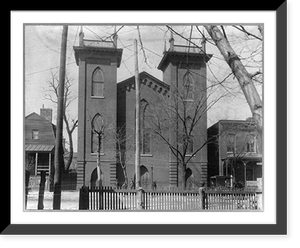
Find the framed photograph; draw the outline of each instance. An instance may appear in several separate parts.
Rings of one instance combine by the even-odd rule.
[[[287,3],[283,0],[280,5],[264,9],[221,9],[154,11],[11,11],[11,167],[5,172],[8,179],[7,218],[1,230],[3,235],[34,235],[39,234],[64,235],[287,235],[287,98]]]

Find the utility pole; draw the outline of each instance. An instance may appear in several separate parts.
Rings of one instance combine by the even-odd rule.
[[[63,168],[64,168],[63,151],[62,143],[63,129],[64,93],[66,58],[67,39],[68,31],[68,25],[63,25],[61,45],[60,61],[59,80],[58,98],[57,111],[56,139],[55,140],[55,161],[54,170],[55,168],[54,177],[54,185],[53,206],[53,210],[59,210],[61,203],[61,180]]]
[[[136,121],[136,134],[135,138],[136,138],[135,142],[136,144],[135,165],[136,184],[135,187],[137,191],[137,210],[139,210],[143,209],[142,196],[141,180],[140,169],[140,85],[139,81],[138,62],[137,42],[136,38],[134,41],[135,57],[135,80],[136,100],[136,117],[135,115]]]

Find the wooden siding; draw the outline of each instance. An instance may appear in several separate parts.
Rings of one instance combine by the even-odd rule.
[[[25,117],[25,144],[38,144],[51,145],[55,145],[55,138],[54,125],[39,115],[35,113],[33,113]],[[38,131],[38,139],[33,139],[32,134],[33,129]]]

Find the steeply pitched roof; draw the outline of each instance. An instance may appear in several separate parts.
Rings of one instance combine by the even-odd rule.
[[[56,126],[51,122],[35,112],[33,112],[26,116],[25,115],[25,120],[24,124],[25,126],[25,143],[27,144],[31,144],[38,145],[36,144],[43,145],[54,145],[55,143],[56,130]],[[32,140],[32,135],[31,133],[33,129],[38,129],[40,133],[40,138],[37,140]],[[40,149],[47,149],[42,147],[41,147]],[[34,149],[38,149],[36,146]]]

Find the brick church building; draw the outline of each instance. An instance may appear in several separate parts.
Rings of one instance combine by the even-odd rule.
[[[164,51],[163,56],[158,66],[163,74],[163,82],[146,72],[139,72],[140,84],[140,121],[141,125],[140,134],[140,165],[142,188],[149,188],[155,180],[157,188],[186,186],[190,188],[197,187],[207,182],[207,150],[206,143],[207,139],[206,72],[206,62],[212,57],[197,47],[188,47],[175,45],[174,39],[171,35],[169,49]],[[135,77],[131,77],[121,82],[117,82],[117,70],[121,64],[123,50],[117,47],[117,35],[113,35],[113,41],[86,40],[82,31],[79,35],[79,46],[74,46],[76,62],[79,68],[78,93],[78,146],[77,169],[77,187],[94,185],[97,178],[97,158],[98,140],[94,131],[96,127],[102,126],[103,134],[101,138],[100,160],[102,175],[102,185],[107,186],[123,185],[135,179]]]

